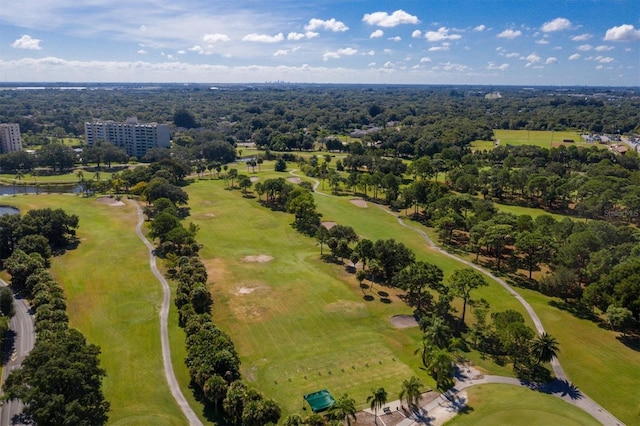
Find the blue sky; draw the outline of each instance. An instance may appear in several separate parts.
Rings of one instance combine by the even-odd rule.
[[[5,81],[133,82],[194,82],[219,83],[280,81],[326,83],[572,85],[640,86],[640,0],[483,0],[351,1],[325,0],[311,1],[153,0],[7,0],[0,9],[0,80]]]

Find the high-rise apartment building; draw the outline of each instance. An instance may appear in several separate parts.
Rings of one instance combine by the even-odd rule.
[[[153,123],[139,123],[136,117],[128,118],[126,122],[103,121],[85,122],[85,138],[89,148],[99,141],[106,141],[121,149],[125,150],[129,156],[135,156],[140,160],[149,149],[160,147],[168,148],[170,145],[170,131],[168,125]]]
[[[22,150],[22,143],[20,131],[19,124],[15,123],[9,123],[7,124],[0,124],[0,153],[7,153]]]

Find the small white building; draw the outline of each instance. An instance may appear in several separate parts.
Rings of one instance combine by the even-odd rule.
[[[0,125],[0,153],[4,154],[6,153],[18,151],[22,150],[22,144],[21,135],[20,131],[19,124],[15,123],[4,123]]]

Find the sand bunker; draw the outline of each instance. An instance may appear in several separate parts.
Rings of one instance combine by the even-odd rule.
[[[115,198],[109,197],[99,197],[98,199],[97,197],[97,202],[111,206],[117,207],[121,206],[125,206],[124,202],[120,200],[116,200]]]
[[[368,206],[365,200],[361,199],[351,199],[348,201],[354,205],[361,208],[367,208]]]
[[[262,255],[256,255],[246,256],[241,259],[245,262],[258,263],[264,263],[273,260],[273,257],[268,255],[260,254]]]
[[[391,322],[394,327],[399,328],[404,328],[417,327],[418,323],[412,315],[396,315],[391,318]]]
[[[255,176],[251,176],[253,177],[250,177],[250,181],[253,183],[254,182],[256,182],[260,180],[260,178]]]
[[[290,177],[286,179],[288,182],[296,184],[300,184],[302,182],[301,178],[297,177]]]
[[[330,229],[337,225],[337,223],[332,221],[324,221],[320,223],[322,224],[321,225],[325,227],[326,229]]]

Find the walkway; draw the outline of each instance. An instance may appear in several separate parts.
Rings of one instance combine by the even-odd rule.
[[[202,426],[203,424],[188,403],[185,398],[176,379],[172,364],[171,357],[167,326],[170,302],[170,289],[166,280],[157,268],[153,244],[146,238],[142,232],[142,227],[144,220],[142,209],[138,203],[132,200],[137,209],[138,221],[136,228],[136,233],[148,248],[150,257],[150,267],[154,275],[162,285],[163,293],[163,299],[160,312],[160,325],[163,363],[166,379],[174,398],[189,421],[190,425],[197,426]]]
[[[505,383],[532,388],[558,397],[590,414],[603,425],[619,426],[625,424],[596,402],[580,391],[570,382],[558,359],[554,358],[551,363],[556,380],[541,387],[530,384],[513,378],[498,376],[485,376],[480,377],[479,373],[470,377],[462,376],[458,377],[455,386],[448,392],[423,407],[420,412],[424,414],[445,403],[451,404],[451,398],[460,391],[474,385],[485,383]],[[541,321],[530,304],[506,282],[489,271],[474,263],[448,252],[439,246],[422,230],[407,224],[399,215],[376,203],[372,203],[377,207],[396,218],[399,224],[418,233],[430,247],[444,255],[480,272],[497,282],[524,307],[533,322],[539,335],[545,332]],[[425,423],[425,417],[421,416],[407,419],[400,424],[406,426],[414,424]],[[394,401],[385,405],[392,410],[401,405],[399,401]],[[318,195],[329,196],[328,194],[317,191],[319,181],[314,179],[314,190]],[[295,169],[289,173],[295,175]]]

